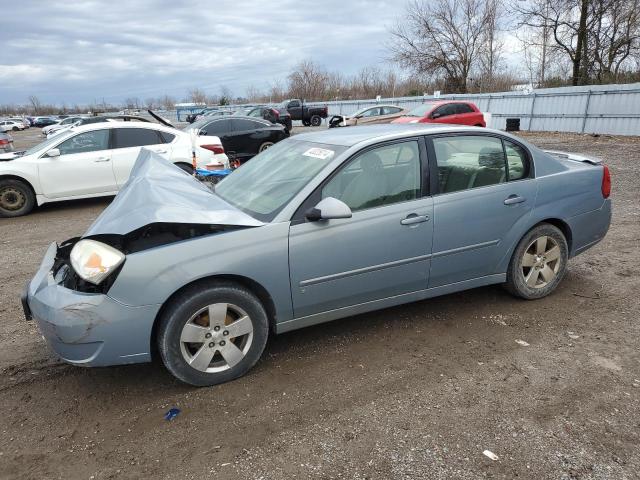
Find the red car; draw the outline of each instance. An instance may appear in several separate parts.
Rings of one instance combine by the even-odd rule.
[[[483,115],[475,104],[471,102],[461,101],[446,101],[432,101],[426,102],[410,111],[409,113],[395,120],[390,123],[432,123],[455,124],[486,127],[486,124]]]

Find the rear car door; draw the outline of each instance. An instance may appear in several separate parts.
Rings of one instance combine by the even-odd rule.
[[[429,284],[430,288],[473,279],[497,273],[496,267],[508,250],[523,234],[535,203],[537,187],[529,154],[523,146],[513,141],[497,136],[457,134],[452,135],[428,137],[427,143],[429,151],[434,207],[434,223],[433,252]]]
[[[287,109],[291,116],[292,120],[303,120],[303,108],[300,100],[291,100],[287,105]]]
[[[131,171],[139,155],[141,147],[148,148],[168,159],[171,159],[171,144],[166,144],[159,131],[149,128],[129,128],[122,127],[113,129],[113,142],[112,159],[114,172],[119,189],[128,179]]]
[[[200,129],[208,136],[217,136],[220,140],[226,153],[231,156],[235,156],[236,150],[231,148],[232,144],[231,131],[231,119],[225,118],[218,119],[214,119]]]
[[[429,269],[432,235],[432,198],[424,194],[425,158],[424,140],[418,138],[392,142],[368,148],[355,155],[338,169],[335,174],[313,193],[295,215],[290,228],[289,246],[291,291],[295,316],[301,317],[426,289]],[[334,197],[346,203],[352,210],[353,218],[311,222],[304,218],[304,212],[325,197]]]
[[[463,103],[459,103],[455,105],[457,113],[456,118],[456,123],[461,124],[473,126],[481,124],[481,114],[473,109],[470,105]]]
[[[54,157],[44,155],[38,159],[38,172],[44,195],[49,198],[59,198],[113,192],[117,190],[116,183],[111,161],[111,152],[109,148],[110,131],[106,129],[100,129],[76,134],[57,145],[61,155]]]

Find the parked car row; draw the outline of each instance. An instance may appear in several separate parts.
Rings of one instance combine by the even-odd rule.
[[[453,124],[486,127],[486,123],[483,114],[473,102],[444,100],[435,100],[426,102],[410,110],[394,105],[376,105],[363,108],[350,115],[334,115],[329,121],[329,128],[382,123],[434,123]]]
[[[127,180],[142,147],[152,150],[187,172],[193,173],[191,134],[167,126],[148,122],[132,122],[119,120],[105,121],[91,121],[99,117],[90,117],[85,125],[75,125],[26,151],[4,153],[0,155],[0,217],[13,217],[27,214],[37,205],[64,200],[102,196],[115,195]],[[228,167],[229,163],[220,140],[217,136],[202,135],[198,137],[197,155],[197,167],[205,169],[211,165]]]

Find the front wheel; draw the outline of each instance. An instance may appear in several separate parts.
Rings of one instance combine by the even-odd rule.
[[[320,126],[322,122],[322,118],[320,116],[316,115],[315,115],[311,117],[311,121],[310,122],[312,126],[316,127]]]
[[[275,144],[272,142],[264,142],[259,148],[259,152],[263,152]]]
[[[245,374],[259,359],[265,347],[268,335],[268,317],[261,303],[253,293],[233,283],[225,282],[212,282],[208,284],[191,287],[173,299],[161,316],[158,333],[158,349],[164,364],[169,371],[181,381],[196,386],[209,386],[229,381]]]
[[[568,246],[564,234],[555,226],[543,223],[530,230],[520,241],[513,254],[507,273],[506,289],[513,295],[526,299],[537,299],[547,296],[555,290],[566,273],[568,258]]]
[[[29,213],[34,208],[36,201],[35,195],[30,187],[22,181],[10,179],[0,181],[0,217],[15,217],[25,215]]]
[[[14,131],[19,131],[19,128],[15,126],[11,129]]]

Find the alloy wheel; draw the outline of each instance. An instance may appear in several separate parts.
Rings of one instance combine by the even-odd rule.
[[[246,312],[236,305],[228,303],[215,303],[199,310],[187,321],[182,330],[180,340],[180,348],[184,359],[190,366],[199,371],[209,373],[214,373],[228,370],[242,361],[249,350],[253,339],[253,324]]]
[[[526,285],[531,288],[537,289],[544,288],[556,278],[561,266],[561,252],[560,247],[555,239],[550,236],[541,236],[534,240],[526,249],[521,261],[521,269]]]

